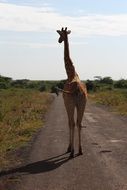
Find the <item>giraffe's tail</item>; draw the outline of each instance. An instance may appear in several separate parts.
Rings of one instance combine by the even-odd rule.
[[[59,92],[67,93],[68,94],[73,94],[69,91],[66,91],[58,87],[55,88],[58,94],[59,94]]]

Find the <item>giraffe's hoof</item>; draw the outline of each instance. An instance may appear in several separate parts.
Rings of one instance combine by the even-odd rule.
[[[69,157],[70,159],[73,158],[74,158],[74,151],[71,151],[71,153]]]
[[[74,154],[70,154],[69,158],[71,159],[74,158]]]
[[[78,151],[80,152],[76,155],[78,156],[83,155],[83,152],[82,151]]]
[[[69,146],[66,153],[72,152],[71,151],[71,147]]]
[[[83,155],[82,149],[81,145],[79,148],[79,151],[78,155]]]

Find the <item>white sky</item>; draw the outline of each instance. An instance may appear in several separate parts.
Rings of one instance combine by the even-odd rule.
[[[16,0],[0,0],[0,50],[1,54],[0,59],[0,74],[6,76],[11,77],[14,79],[23,79],[46,80],[60,80],[66,78],[66,75],[64,67],[63,54],[63,44],[58,44],[58,35],[55,30],[60,29],[66,25],[72,32],[69,37],[71,57],[78,73],[81,79],[91,79],[95,76],[103,76],[101,77],[109,76],[114,79],[127,78],[127,52],[126,54],[127,46],[127,4],[126,0],[102,0],[104,1],[98,0],[64,0],[61,2],[58,0],[34,0],[32,1],[28,0],[24,1]]]

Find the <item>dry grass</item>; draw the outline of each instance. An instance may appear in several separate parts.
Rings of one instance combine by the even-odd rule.
[[[100,104],[102,104],[110,107],[110,109],[111,107],[113,111],[117,111],[119,113],[123,115],[127,115],[127,90],[113,90],[111,91],[107,91],[97,92],[93,94],[90,95],[90,98]]]
[[[50,94],[46,93],[42,93],[38,91],[33,90],[17,89],[10,89],[8,90],[1,90],[0,93],[0,168],[2,168],[8,166],[10,161],[8,157],[7,158],[7,153],[15,150],[25,145],[31,138],[34,132],[41,127],[42,127],[44,120],[44,116],[47,110],[53,99],[53,98]]]

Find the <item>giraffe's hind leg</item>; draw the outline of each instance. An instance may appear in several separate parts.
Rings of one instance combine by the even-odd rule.
[[[77,123],[78,131],[78,135],[79,145],[78,143],[79,147],[79,150],[78,155],[82,155],[83,154],[82,150],[81,139],[81,135],[82,123],[81,125],[82,121],[84,112],[86,104],[86,100],[84,96],[79,96],[78,99],[76,109],[77,107]]]
[[[70,107],[73,109],[70,109],[66,112],[68,112],[68,116],[69,128],[69,145],[67,150],[70,151],[70,157],[74,157],[74,133],[75,129],[74,114],[74,107]]]
[[[73,100],[70,95],[68,97],[68,95],[64,97],[65,108],[66,108],[67,113],[68,117],[69,133],[69,145],[67,149],[67,152],[70,152],[70,157],[74,157],[74,131],[75,127],[74,116],[75,105],[73,101]]]

